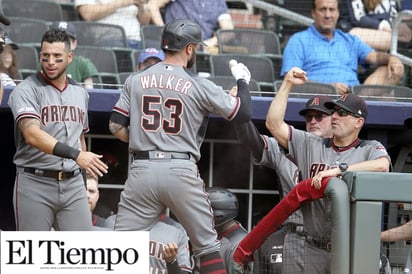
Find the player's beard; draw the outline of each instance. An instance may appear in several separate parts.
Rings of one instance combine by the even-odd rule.
[[[187,65],[186,67],[188,68],[192,68],[196,61],[196,51],[192,51],[192,55],[190,59],[188,60]]]
[[[49,81],[53,81],[59,79],[64,73],[65,75],[65,71],[67,70],[64,70],[56,75],[57,76],[52,77],[51,78],[47,72],[47,70],[42,69],[43,73],[43,74]]]

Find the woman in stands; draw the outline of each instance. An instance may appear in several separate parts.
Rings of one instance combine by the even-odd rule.
[[[392,30],[392,24],[394,19],[398,14],[399,9],[398,2],[394,0],[345,0],[342,8],[347,10],[347,17],[345,21],[350,24],[349,31],[350,33],[357,36],[376,50],[388,51],[390,49],[390,45]],[[405,43],[409,43],[412,37],[412,33],[409,27],[405,23],[400,23],[398,40]]]
[[[16,50],[19,48],[17,44],[13,43],[9,38],[6,38],[4,49],[0,56],[0,77],[1,83],[3,87],[12,87],[16,86],[15,80],[19,79],[17,59],[16,54]]]

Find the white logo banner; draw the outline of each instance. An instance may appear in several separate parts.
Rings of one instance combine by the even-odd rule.
[[[149,231],[84,231],[80,232],[64,231],[37,232],[19,231],[0,231],[0,261],[1,273],[57,274],[64,273],[74,274],[78,273],[85,274],[126,274],[149,273]]]

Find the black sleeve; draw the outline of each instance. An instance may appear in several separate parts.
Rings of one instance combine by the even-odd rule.
[[[240,79],[238,80],[237,81],[238,92],[238,96],[240,99],[241,103],[237,114],[233,120],[234,121],[239,123],[243,123],[248,121],[251,119],[252,115],[252,102],[250,94],[248,85],[245,80],[241,79]]]
[[[170,274],[189,274],[189,272],[182,270],[179,266],[177,260],[176,260],[172,263],[166,263],[167,269],[167,273]]]
[[[112,112],[110,117],[110,121],[114,122],[115,123],[119,124],[126,127],[129,126],[129,118],[125,116],[120,114],[117,112]]]
[[[252,121],[249,121],[245,123],[240,123],[234,122],[234,126],[237,137],[241,142],[244,145],[253,153],[253,157],[256,161],[260,162],[262,158],[263,150],[265,146],[262,136],[259,133],[256,127]]]

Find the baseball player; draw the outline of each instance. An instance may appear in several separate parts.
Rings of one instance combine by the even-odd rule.
[[[163,214],[150,230],[149,257],[150,255],[150,269],[149,274],[167,273],[170,274],[176,273],[181,274],[185,274],[192,273],[192,269],[190,257],[189,241],[187,234],[182,225],[165,214]],[[104,226],[113,229],[115,224],[116,214],[107,217]],[[167,258],[163,253],[166,248]],[[167,257],[172,257],[172,259],[168,259]]]
[[[282,230],[277,231],[268,238],[257,252],[254,265],[255,273],[263,272],[263,268],[270,269],[270,273],[303,273],[304,242],[305,243],[302,214],[299,210],[289,217]],[[302,179],[297,167],[286,151],[281,148],[275,138],[262,135],[261,136],[251,120],[247,123],[239,124],[235,124],[235,128],[237,135],[241,142],[251,150],[253,158],[255,164],[266,166],[275,170],[280,182],[281,196],[283,197]],[[312,96],[306,103],[306,107],[299,112],[305,119],[307,131],[322,138],[331,137],[331,111],[324,106],[324,103],[332,99],[327,96]]]
[[[202,44],[200,27],[191,20],[179,19],[166,24],[162,34],[162,48],[165,52],[165,60],[129,76],[111,115],[109,128],[113,135],[123,141],[128,142],[132,159],[125,187],[121,194],[115,228],[117,230],[149,230],[168,207],[186,230],[190,238],[195,256],[200,259],[200,273],[224,272],[224,266],[219,253],[220,244],[213,226],[213,215],[208,197],[204,190],[204,183],[199,175],[196,163],[200,158],[200,147],[204,137],[209,113],[214,113],[228,120],[248,121],[251,116],[251,100],[248,88],[250,73],[246,66],[240,63],[232,65],[231,70],[237,81],[238,89],[238,96],[234,97],[210,81],[192,74],[187,70],[195,64],[198,45]]]
[[[304,71],[296,67],[288,72],[277,95],[273,100],[268,111],[266,125],[281,146],[288,150],[290,154],[295,160],[303,178],[308,178],[297,184],[279,204],[274,207],[240,243],[234,255],[235,265],[241,265],[251,260],[253,253],[270,234],[292,213],[301,206],[303,215],[305,231],[305,258],[304,263],[305,273],[330,273],[330,266],[331,250],[330,237],[332,225],[330,221],[330,209],[327,199],[321,199],[329,178],[338,176],[347,171],[376,171],[385,172],[389,171],[390,158],[382,144],[376,141],[361,140],[358,136],[367,116],[367,106],[363,99],[352,93],[343,95],[335,102],[325,102],[325,106],[332,111],[332,138],[323,139],[306,132],[295,129],[284,122],[284,117],[289,93],[293,85],[304,83],[307,79]],[[314,200],[308,204],[304,202]]]
[[[235,219],[238,215],[238,200],[235,194],[224,188],[220,187],[212,187],[205,190],[209,195],[209,197],[213,211],[214,217],[215,228],[218,234],[218,239],[226,238],[233,243],[238,243],[247,234],[247,230],[237,221]]]
[[[94,213],[94,211],[97,205],[98,199],[99,201],[100,194],[98,186],[98,178],[94,177],[87,173],[86,178],[87,196],[88,200],[89,208],[92,215],[92,225],[95,226],[104,227],[104,226],[106,219]]]
[[[8,103],[15,119],[16,132],[15,136],[16,150],[14,161],[17,171],[14,189],[14,206],[17,230],[50,230],[52,226],[57,230],[91,230],[91,215],[88,205],[83,176],[80,169],[84,169],[94,176],[101,176],[107,172],[107,166],[99,159],[103,156],[86,151],[84,134],[89,130],[88,123],[88,93],[84,88],[76,84],[66,76],[65,71],[72,58],[69,36],[60,30],[49,30],[42,36],[40,53],[41,71],[27,78],[17,86],[11,94]]]

